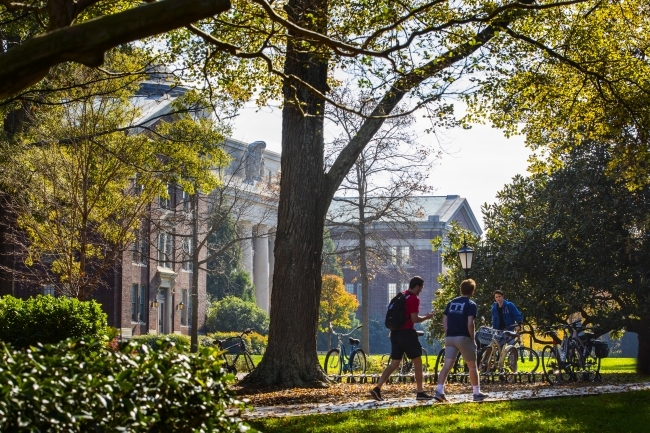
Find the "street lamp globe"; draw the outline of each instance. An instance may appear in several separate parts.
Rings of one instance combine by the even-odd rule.
[[[461,263],[461,268],[465,271],[466,277],[468,274],[468,272],[472,265],[472,261],[474,252],[471,248],[467,246],[466,242],[464,239],[463,247],[458,251],[458,255]]]

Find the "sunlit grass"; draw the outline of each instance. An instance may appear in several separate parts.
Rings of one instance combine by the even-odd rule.
[[[265,432],[339,432],[343,433],[368,432],[437,432],[460,431],[504,432],[644,432],[650,423],[650,390],[618,394],[609,394],[585,397],[567,397],[552,399],[523,400],[508,402],[491,402],[425,406],[406,409],[391,409],[347,412],[340,414],[319,415],[266,420],[252,423],[255,428]]]

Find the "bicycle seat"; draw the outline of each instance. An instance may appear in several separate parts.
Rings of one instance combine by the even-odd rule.
[[[419,337],[424,335],[424,331],[421,331],[420,330],[416,331],[416,332],[418,336]]]
[[[350,337],[349,340],[350,345],[358,345],[360,344],[360,340],[359,339],[355,339]]]

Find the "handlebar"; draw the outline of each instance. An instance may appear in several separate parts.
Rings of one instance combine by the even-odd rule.
[[[329,326],[330,330],[331,330],[333,335],[343,337],[351,335],[354,332],[360,328],[362,328],[362,325],[360,325],[355,328],[348,333],[347,334],[339,333],[335,332],[331,323],[330,321]]]

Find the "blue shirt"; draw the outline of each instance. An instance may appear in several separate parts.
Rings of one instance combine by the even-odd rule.
[[[502,309],[503,320],[504,322],[503,324],[506,330],[513,330],[516,323],[521,324],[523,320],[523,316],[517,308],[514,303],[513,303],[504,299]],[[494,301],[491,312],[492,318],[492,327],[496,329],[501,329],[499,326],[500,322],[499,318],[499,314],[498,303]]]
[[[470,316],[477,317],[477,305],[469,297],[461,296],[454,299],[448,303],[443,314],[447,317],[447,337],[464,336],[471,337],[468,328],[468,319]]]

